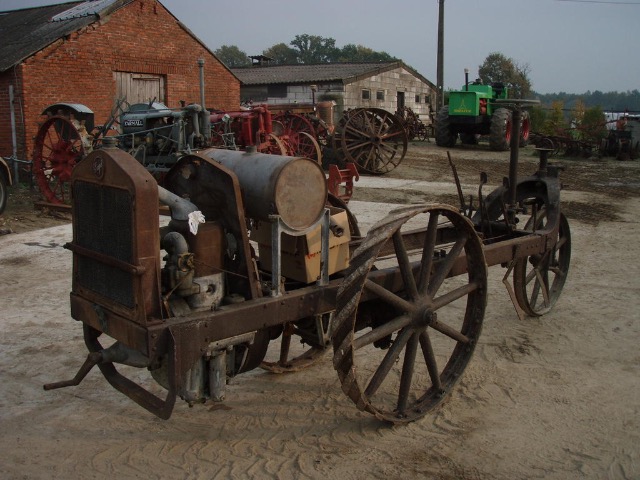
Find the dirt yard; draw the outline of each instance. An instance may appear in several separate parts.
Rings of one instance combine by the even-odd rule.
[[[481,480],[548,479],[640,479],[640,262],[638,214],[640,210],[640,162],[620,162],[613,159],[551,159],[566,166],[562,207],[570,222],[573,247],[569,279],[555,308],[543,317],[519,321],[502,281],[505,271],[498,266],[490,269],[488,306],[478,347],[458,386],[442,408],[407,426],[390,427],[359,411],[342,392],[328,353],[319,364],[297,374],[275,375],[259,369],[237,377],[230,383],[225,403],[191,407],[179,401],[169,421],[157,419],[109,386],[95,370],[78,386],[50,392],[42,391],[45,383],[71,378],[86,357],[80,325],[70,318],[71,253],[61,247],[72,238],[68,214],[34,212],[29,191],[12,192],[7,210],[0,218],[0,229],[13,231],[0,237],[0,479],[105,478],[211,479],[252,478],[310,479],[417,478]],[[350,205],[364,231],[397,204],[428,202],[458,203],[445,151],[430,144],[412,144],[402,165],[384,178],[362,177]],[[508,174],[508,152],[497,154],[480,147],[451,149],[466,196],[477,196],[480,171],[488,172],[489,184],[482,190],[486,194]],[[521,173],[534,172],[538,159],[530,148],[521,152]]]

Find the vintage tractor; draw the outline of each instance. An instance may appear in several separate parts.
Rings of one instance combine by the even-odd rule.
[[[485,85],[478,80],[470,84],[468,78],[468,71],[465,70],[465,84],[460,91],[449,91],[449,104],[440,109],[437,115],[435,131],[436,145],[450,148],[455,145],[459,136],[462,144],[476,144],[479,136],[488,135],[490,148],[495,151],[503,151],[509,149],[511,136],[513,131],[511,110],[503,103],[508,101],[508,90],[504,84],[500,83]],[[520,134],[520,146],[525,146],[529,140],[530,128],[530,119],[527,111],[523,111],[519,128]]]
[[[71,315],[82,324],[88,357],[73,379],[45,385],[46,390],[78,385],[95,365],[111,385],[154,414],[165,419],[171,415],[177,396],[191,405],[224,399],[226,379],[260,366],[274,372],[293,372],[315,363],[332,345],[334,365],[345,393],[359,408],[387,422],[402,423],[420,418],[447,399],[470,360],[480,336],[487,298],[487,266],[503,264],[507,269],[504,279],[518,313],[538,316],[549,311],[560,295],[570,266],[571,240],[568,222],[560,210],[559,168],[547,164],[546,151],[541,151],[538,171],[524,179],[517,176],[518,151],[513,147],[508,181],[485,197],[479,189],[478,211],[466,204],[456,176],[461,208],[439,204],[407,205],[391,212],[361,237],[353,214],[327,199],[325,177],[317,162],[302,158],[218,149],[184,155],[166,174],[164,188],[157,185],[150,173],[133,157],[107,140],[103,149],[94,151],[71,172],[73,239],[66,247],[73,252]],[[149,370],[149,379],[133,381],[120,366]],[[172,216],[167,226],[159,227],[158,203],[168,205]],[[522,114],[514,104],[514,123]],[[277,353],[272,362],[266,356],[275,349]],[[156,383],[166,390],[160,397]]]

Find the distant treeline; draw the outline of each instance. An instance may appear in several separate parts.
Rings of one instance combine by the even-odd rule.
[[[574,109],[577,102],[581,101],[586,108],[599,107],[605,112],[619,112],[640,113],[640,91],[634,89],[633,91],[621,92],[614,92],[588,91],[582,94],[573,94],[564,92],[548,94],[534,94],[535,98],[539,99],[544,107],[551,107],[554,102],[562,102],[564,111],[570,111]]]

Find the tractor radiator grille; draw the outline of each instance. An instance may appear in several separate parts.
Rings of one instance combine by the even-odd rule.
[[[77,245],[84,248],[130,264],[133,263],[133,199],[129,191],[77,180],[74,184],[73,196],[74,240]],[[129,308],[134,308],[134,278],[132,274],[94,259],[75,254],[77,281],[81,286]]]

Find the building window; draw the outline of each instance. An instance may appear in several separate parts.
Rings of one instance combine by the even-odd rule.
[[[430,99],[428,95],[425,95],[424,101],[426,104],[430,104],[430,102],[431,104]]]
[[[370,90],[364,90],[363,88],[362,93],[362,100],[370,100]]]
[[[380,90],[378,90],[376,94],[376,99],[380,101],[384,101],[385,97],[385,95],[384,91]]]
[[[281,84],[276,84],[272,85],[268,85],[268,95],[269,97],[280,98],[286,98],[287,96],[287,85]]]
[[[417,95],[415,95],[415,103],[419,104],[421,100],[421,98],[419,94]]]

